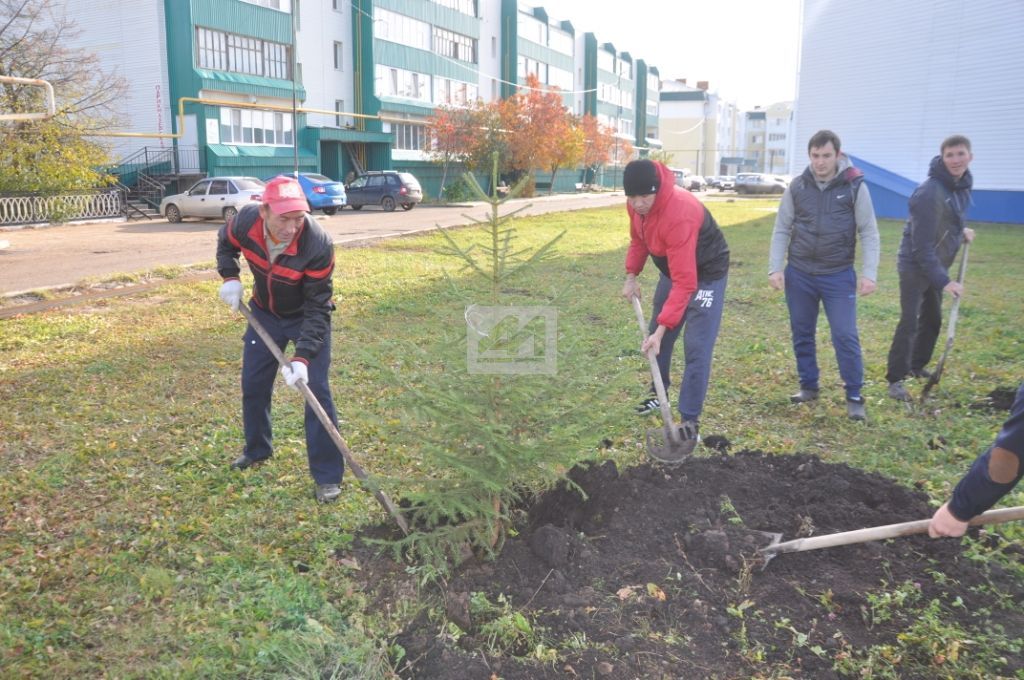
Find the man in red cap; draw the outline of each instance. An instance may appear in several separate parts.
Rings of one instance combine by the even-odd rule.
[[[243,296],[239,257],[243,255],[255,279],[250,304],[253,317],[266,329],[283,351],[289,341],[294,342],[294,356],[289,366],[281,368],[286,384],[298,390],[297,382],[305,382],[334,423],[338,422],[328,382],[331,346],[332,282],[334,251],[332,239],[308,213],[310,208],[297,179],[280,175],[267,183],[260,204],[247,205],[218,231],[217,268],[224,281],[218,295],[236,312]],[[250,325],[243,336],[242,400],[245,446],[241,455],[232,462],[231,468],[243,470],[272,457],[271,400],[278,363],[275,357]],[[338,498],[343,472],[343,457],[309,405],[305,408],[305,430],[309,469],[316,484],[315,495],[318,502],[329,503]]]

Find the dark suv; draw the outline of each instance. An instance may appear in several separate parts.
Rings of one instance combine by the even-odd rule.
[[[398,204],[405,210],[411,210],[423,197],[421,186],[416,178],[411,173],[392,171],[369,171],[354,180],[346,186],[347,202],[355,210],[359,210],[365,205],[380,205],[384,211],[393,211]]]

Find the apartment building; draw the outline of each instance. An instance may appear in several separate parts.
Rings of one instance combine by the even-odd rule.
[[[419,175],[429,195],[436,168],[427,158],[426,121],[437,108],[508,97],[533,74],[544,85],[560,88],[571,113],[594,115],[622,139],[614,165],[624,164],[626,147],[657,147],[658,111],[658,70],[588,33],[580,34],[569,20],[549,17],[545,9],[512,0],[152,0],[104,0],[79,13],[77,4],[65,0],[62,7],[81,29],[76,44],[96,53],[103,65],[129,80],[130,94],[123,103],[124,137],[113,137],[114,154],[122,158],[156,149],[179,151],[190,172],[263,176],[296,170],[321,172],[338,180],[367,169],[408,169]]]

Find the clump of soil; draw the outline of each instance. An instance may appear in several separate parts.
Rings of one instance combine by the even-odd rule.
[[[974,617],[984,608],[1013,636],[1024,628],[1021,603],[1024,585],[993,562],[979,564],[966,559],[961,541],[920,536],[776,556],[762,572],[758,548],[768,541],[754,530],[783,533],[783,540],[924,518],[932,514],[925,496],[880,476],[804,455],[778,456],[746,451],[730,456],[695,457],[677,468],[643,465],[619,471],[611,461],[572,470],[569,477],[586,492],[586,498],[564,486],[540,497],[528,511],[526,523],[493,562],[467,562],[447,584],[444,594],[446,618],[456,629],[422,615],[394,640],[406,651],[398,670],[404,678],[736,678],[771,671],[811,678],[839,677],[833,665],[877,645],[892,644],[896,671],[910,667],[908,642],[896,636],[911,624],[900,616],[914,602],[921,608],[934,599],[942,601],[943,621],[953,620],[968,632],[987,623]],[[915,668],[942,667],[948,649],[923,647],[925,659]],[[368,588],[391,589],[378,566],[363,569]],[[1024,660],[1009,653],[1004,667],[1007,677],[1024,669]],[[961,664],[968,655],[984,653],[964,645],[956,653]],[[886,593],[904,598],[905,605],[884,606]],[[484,601],[492,606],[485,613],[473,604]],[[515,614],[529,625],[517,629]],[[883,599],[869,603],[868,592]],[[952,604],[958,595],[964,606]]]
[[[978,410],[1009,411],[1012,407],[1013,402],[1016,396],[1017,389],[1000,387],[993,390],[982,400],[971,404],[970,408]]]

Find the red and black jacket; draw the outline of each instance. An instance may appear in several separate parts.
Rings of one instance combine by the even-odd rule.
[[[313,218],[307,215],[299,232],[275,262],[270,262],[263,221],[256,203],[242,208],[235,218],[219,228],[216,267],[224,280],[238,279],[240,272],[239,254],[244,256],[254,277],[252,303],[268,313],[283,318],[303,317],[301,335],[295,346],[295,358],[307,361],[316,356],[322,348],[330,327],[331,313],[334,308],[332,278],[334,263],[334,249],[332,239]]]

